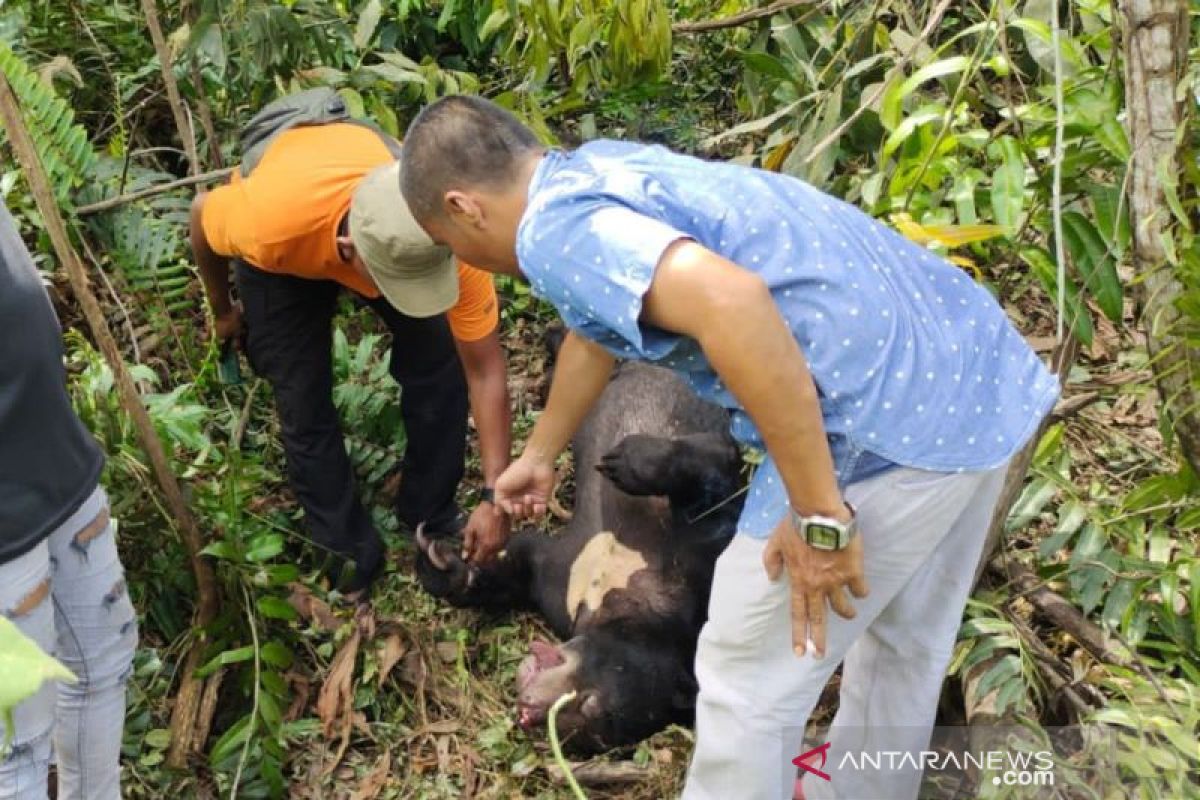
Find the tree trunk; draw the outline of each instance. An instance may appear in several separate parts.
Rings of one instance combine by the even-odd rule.
[[[1132,153],[1130,168],[1129,195],[1135,269],[1142,280],[1137,299],[1158,387],[1174,425],[1185,459],[1200,474],[1200,347],[1189,345],[1181,328],[1184,321],[1176,303],[1184,288],[1177,278],[1163,243],[1165,237],[1174,237],[1177,223],[1164,195],[1160,174],[1175,178],[1182,174],[1177,138],[1184,130],[1185,102],[1190,102],[1191,91],[1176,91],[1186,72],[1189,39],[1188,0],[1120,0],[1124,44],[1127,114]]]

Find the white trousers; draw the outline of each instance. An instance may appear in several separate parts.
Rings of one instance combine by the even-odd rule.
[[[928,745],[940,692],[985,536],[1007,470],[1005,466],[990,471],[952,474],[897,468],[846,488],[847,499],[858,511],[869,597],[852,600],[858,615],[849,621],[829,611],[825,658],[797,657],[792,649],[789,583],[785,574],[777,583],[768,580],[761,558],[767,541],[738,535],[717,562],[707,623],[701,633],[696,660],[698,683],[696,745],[682,797],[686,800],[781,800],[791,798],[797,770],[791,760],[801,754],[806,721],[835,667],[844,660],[838,712],[830,730],[827,775],[846,752],[921,751]],[[885,772],[864,769],[833,773],[829,782],[809,774],[802,784],[808,800],[911,800],[918,795],[921,771]]]

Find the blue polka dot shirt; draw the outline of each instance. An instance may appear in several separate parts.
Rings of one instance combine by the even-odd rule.
[[[897,464],[935,471],[987,470],[1003,464],[1031,436],[1058,396],[1059,385],[1012,325],[992,295],[961,270],[849,205],[792,177],[731,164],[703,161],[654,146],[599,140],[570,152],[548,151],[535,172],[516,241],[519,263],[535,294],[554,304],[567,326],[622,358],[648,360],[678,372],[701,396],[733,411],[732,434],[744,444],[764,448],[753,422],[722,383],[695,341],[640,322],[642,303],[660,257],[671,243],[686,237],[762,277],[807,360],[820,396],[822,415],[841,485]],[[767,537],[788,511],[787,492],[769,455],[752,480],[738,532]]]

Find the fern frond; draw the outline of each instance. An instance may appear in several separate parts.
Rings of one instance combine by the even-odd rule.
[[[60,203],[68,201],[72,189],[84,183],[96,157],[85,129],[74,121],[74,113],[68,104],[58,96],[52,87],[42,82],[37,75],[6,43],[0,41],[0,70],[5,74],[19,101],[37,151]]]

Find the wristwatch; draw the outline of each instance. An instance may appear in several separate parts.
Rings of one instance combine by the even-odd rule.
[[[796,531],[807,544],[815,549],[826,551],[838,551],[846,548],[858,532],[856,511],[847,501],[845,504],[851,515],[851,519],[846,523],[834,518],[821,515],[801,515],[793,509],[790,510],[793,525]]]
[[[480,502],[485,502],[493,504],[495,503],[494,488],[489,486],[484,486],[480,492]]]

